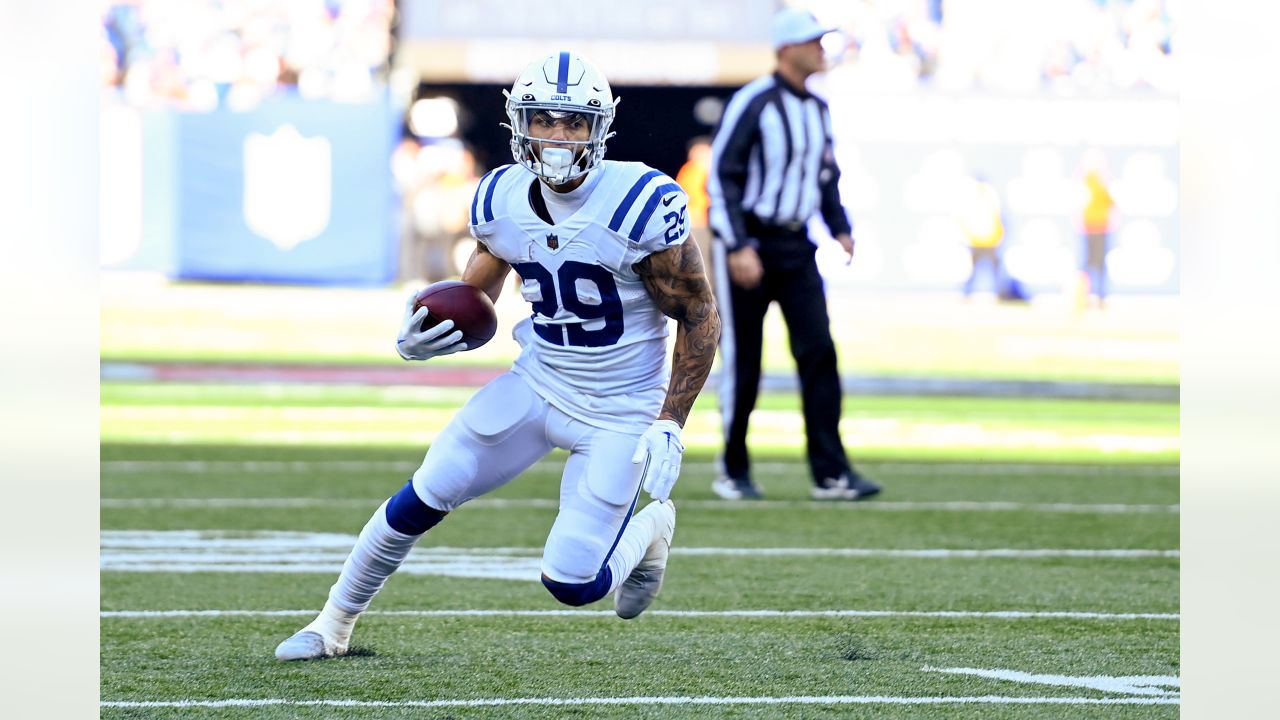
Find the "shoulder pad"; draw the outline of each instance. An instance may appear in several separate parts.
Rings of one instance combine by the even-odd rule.
[[[513,168],[518,167],[512,163],[492,170],[483,177],[478,184],[470,210],[470,223],[473,228],[495,220],[494,203],[495,191],[503,177]]]
[[[684,239],[688,233],[687,208],[687,197],[681,187],[668,176],[641,164],[636,164],[635,177],[630,183],[624,182],[622,186],[628,188],[609,217],[608,227],[612,231],[627,238],[630,242],[645,245],[656,244],[651,250],[656,250]]]

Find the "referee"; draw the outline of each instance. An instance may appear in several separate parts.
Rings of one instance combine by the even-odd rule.
[[[806,90],[806,78],[826,68],[820,39],[828,32],[811,13],[786,8],[774,16],[771,40],[777,56],[776,71],[744,86],[730,99],[713,142],[711,168],[708,180],[716,290],[724,324],[721,341],[722,369],[719,389],[725,436],[723,467],[712,488],[723,499],[761,498],[761,489],[752,481],[746,442],[749,416],[757,399],[760,381],[764,316],[770,304],[777,300],[783,312],[799,376],[814,500],[860,500],[876,494],[881,488],[854,470],[847,459],[839,433],[842,393],[822,280],[815,261],[815,246],[808,237],[805,223],[817,210],[851,260],[854,248],[851,227],[836,189],[839,173],[833,156],[830,118],[826,104]]]

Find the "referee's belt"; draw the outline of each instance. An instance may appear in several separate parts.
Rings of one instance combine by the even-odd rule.
[[[763,233],[784,234],[791,234],[798,233],[806,229],[807,223],[803,221],[782,222],[768,221],[764,220],[750,213],[747,217],[749,226],[748,231],[752,230]]]

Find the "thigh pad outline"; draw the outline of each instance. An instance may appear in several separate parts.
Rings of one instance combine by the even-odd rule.
[[[459,413],[458,418],[466,429],[475,436],[478,441],[486,445],[498,444],[506,440],[540,403],[546,402],[532,390],[524,379],[512,373],[507,373],[495,379],[480,390],[467,402]]]
[[[630,462],[638,444],[638,437],[623,434],[601,431],[592,439],[592,446],[586,468],[584,482],[579,485],[580,491],[601,502],[610,509],[630,506],[635,498],[644,465]]]

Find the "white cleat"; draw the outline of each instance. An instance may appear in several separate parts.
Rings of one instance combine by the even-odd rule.
[[[275,651],[276,658],[281,661],[311,660],[328,658],[342,655],[347,652],[347,646],[338,644],[327,640],[317,631],[307,629],[303,629],[279,644]]]
[[[642,613],[656,598],[662,585],[675,526],[676,514],[674,504],[669,500],[652,502],[640,511],[632,521],[642,520],[655,523],[654,535],[641,561],[615,592],[615,611],[622,619],[631,619]]]
[[[278,645],[275,651],[276,658],[281,661],[309,660],[336,657],[347,653],[352,630],[359,614],[343,611],[331,602],[327,602],[320,613],[312,622]]]

